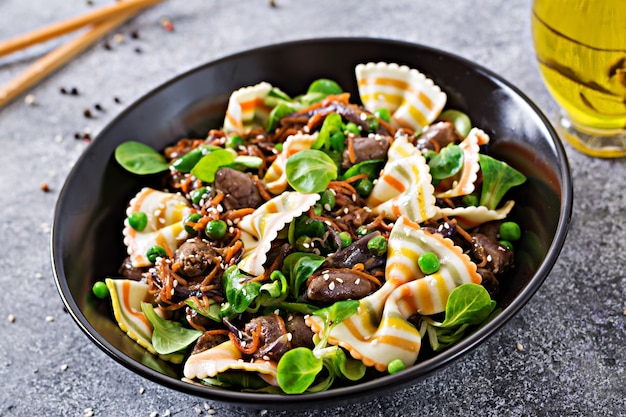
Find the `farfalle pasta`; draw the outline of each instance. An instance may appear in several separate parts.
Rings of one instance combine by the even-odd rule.
[[[512,167],[485,154],[485,146],[493,139],[480,127],[460,128],[454,116],[459,111],[445,112],[447,95],[429,78],[415,69],[388,63],[365,63],[354,68],[359,97],[353,97],[330,79],[315,80],[304,94],[292,97],[266,82],[236,90],[230,98],[222,127],[211,130],[205,138],[180,140],[154,157],[164,159],[162,189],[142,188],[129,203],[122,232],[129,257],[123,261],[119,276],[105,279],[111,294],[113,314],[121,329],[148,351],[181,365],[182,380],[236,390],[292,394],[330,389],[402,370],[461,340],[494,313],[499,281],[515,268],[513,249],[520,235],[505,232],[520,226],[510,219],[515,204],[507,190],[523,183],[526,178]],[[132,173],[141,172],[140,161],[133,161]],[[123,165],[130,157],[117,159]]]

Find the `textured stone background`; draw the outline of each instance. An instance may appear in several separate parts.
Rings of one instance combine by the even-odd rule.
[[[473,60],[510,80],[552,117],[557,109],[542,85],[533,60],[529,31],[530,0],[396,0],[392,2],[319,0],[313,1],[278,0],[275,8],[266,0],[170,0],[139,15],[120,29],[127,41],[121,45],[111,41],[112,51],[106,51],[101,41],[29,92],[36,97],[37,106],[27,106],[21,97],[0,111],[0,202],[0,412],[0,416],[83,416],[90,407],[96,416],[148,416],[155,412],[180,416],[214,415],[223,416],[387,416],[626,416],[626,277],[622,267],[626,264],[624,220],[626,173],[625,160],[596,160],[567,149],[574,179],[575,205],[570,232],[560,258],[546,282],[521,313],[488,342],[464,358],[422,382],[394,395],[341,408],[303,412],[251,411],[193,397],[164,388],[126,370],[93,345],[64,310],[53,281],[49,251],[49,231],[56,199],[70,168],[89,144],[74,138],[75,133],[88,131],[93,137],[127,104],[171,77],[207,61],[250,48],[283,41],[324,36],[370,36],[412,41],[437,47]],[[0,40],[76,14],[92,8],[83,0],[1,0],[0,5]],[[0,83],[6,83],[37,57],[60,43],[64,38],[0,59]],[[99,103],[107,110],[90,119],[83,118],[83,109]],[[158,20],[167,15],[176,27],[172,33],[164,31]],[[80,89],[77,97],[60,95],[60,87]],[[40,191],[41,183],[49,183],[50,193]],[[128,37],[134,29],[141,35],[136,41]],[[104,0],[94,0],[95,7],[108,3]],[[115,95],[123,104],[112,102]]]

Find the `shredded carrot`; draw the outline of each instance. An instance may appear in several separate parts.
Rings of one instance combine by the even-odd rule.
[[[240,343],[243,342],[240,340],[231,332],[228,333],[229,338],[233,343],[242,353],[247,354],[252,354],[258,349],[260,344],[261,326],[257,325],[252,333],[252,342],[249,346],[244,346]]]
[[[363,278],[368,280],[380,287],[383,284],[377,278],[373,276],[368,273],[364,272],[364,270],[355,268],[353,267],[351,270],[351,272],[356,274]]]
[[[349,160],[353,165],[356,161],[356,156],[354,148],[354,139],[352,136],[348,136],[348,150]]]
[[[343,93],[335,95],[330,95],[323,99],[301,110],[296,113],[297,115],[306,114],[313,110],[325,107],[334,102],[340,102],[348,104],[350,95],[350,93]]]
[[[272,197],[267,190],[264,184],[258,177],[254,176],[253,179],[258,190],[262,198],[266,201],[268,201],[272,199]]]
[[[224,264],[228,264],[236,252],[237,253],[243,246],[243,242],[242,244],[241,240],[237,240],[233,246],[231,246],[227,247],[226,252],[224,258]]]

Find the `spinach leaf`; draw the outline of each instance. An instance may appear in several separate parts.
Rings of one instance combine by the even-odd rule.
[[[204,306],[196,304],[192,299],[185,300],[185,304],[201,315],[208,318],[220,323],[223,321],[220,315],[220,304],[209,298],[209,306]]]
[[[170,321],[163,319],[156,314],[152,305],[148,303],[142,302],[141,307],[143,314],[153,327],[152,340],[152,344],[155,350],[160,354],[168,354],[176,352],[187,347],[201,336],[203,332],[198,330],[185,328],[179,323]]]
[[[339,114],[335,113],[330,113],[324,121],[316,139],[311,148],[317,150],[322,149],[326,152],[334,151],[338,153],[343,153],[345,136],[345,127]]]
[[[496,209],[501,199],[511,187],[519,185],[525,182],[526,178],[524,175],[504,162],[495,159],[486,155],[480,154],[479,159],[483,178],[482,191],[479,204],[485,206],[489,209]]]
[[[441,149],[439,153],[430,159],[428,163],[431,175],[434,180],[439,180],[453,176],[463,168],[464,157],[463,152],[459,145],[451,144]]]
[[[347,357],[344,350],[337,346],[325,348],[316,352],[324,361],[324,365],[332,375],[333,375],[348,379],[352,381],[356,381],[360,379],[365,375],[366,367],[360,360],[356,360],[352,358]]]
[[[458,110],[448,109],[440,114],[439,119],[444,119],[449,121],[454,124],[456,129],[464,139],[469,133],[472,127],[471,121],[468,115]]]
[[[199,179],[206,182],[214,182],[216,172],[222,167],[230,164],[235,161],[235,157],[233,153],[223,149],[217,149],[208,154],[203,156],[195,165],[191,171],[194,176]]]
[[[270,282],[262,284],[259,290],[259,294],[251,305],[246,311],[256,313],[261,307],[274,306],[279,304],[288,296],[289,288],[286,277],[279,270],[274,270],[270,275]]]
[[[354,165],[344,172],[341,179],[345,180],[354,176],[363,174],[367,174],[369,179],[373,180],[379,177],[381,170],[385,163],[385,160],[377,159],[379,160],[368,160],[360,162]]]
[[[313,273],[322,265],[325,260],[325,257],[309,253],[299,252],[294,252],[286,257],[283,263],[283,272],[289,276],[290,287],[291,293],[294,298],[298,298],[300,295],[300,288]]]
[[[445,315],[445,319],[441,327],[448,328],[457,327],[464,324],[475,325],[482,323],[495,308],[496,302],[492,300],[488,292],[483,286],[478,284],[468,283],[455,288],[451,293],[446,304]]]
[[[279,120],[286,116],[299,110],[301,108],[294,103],[284,101],[280,101],[271,111],[268,119],[265,123],[264,128],[267,132],[273,131],[277,124]]]
[[[230,316],[242,313],[251,305],[255,298],[259,295],[262,284],[255,281],[250,281],[248,276],[240,272],[239,268],[235,264],[224,271],[222,279],[222,285],[228,302],[222,307],[221,316]]]
[[[286,165],[286,174],[288,182],[294,190],[303,193],[316,193],[324,191],[328,186],[331,181],[337,178],[337,167],[331,158],[322,151],[310,149],[301,151],[288,158]]]
[[[277,366],[277,382],[286,394],[299,394],[304,392],[314,383],[316,376],[323,370],[323,360],[317,357],[310,349],[303,347],[298,347],[285,353],[281,358]]]
[[[162,172],[168,170],[169,166],[164,156],[149,146],[139,142],[133,141],[129,141],[121,144],[116,148],[114,156],[116,160],[123,168],[132,173],[139,175],[147,175]]]

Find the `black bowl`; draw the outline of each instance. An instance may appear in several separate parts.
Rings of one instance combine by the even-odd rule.
[[[52,233],[52,258],[58,290],[71,315],[92,341],[125,367],[153,381],[183,392],[215,400],[262,408],[318,408],[385,394],[416,382],[466,354],[491,336],[522,308],[542,284],[555,262],[565,240],[572,209],[572,186],[568,163],[562,144],[545,117],[521,92],[491,72],[466,60],[432,48],[396,41],[369,39],[322,39],[287,43],[244,52],[209,63],[175,78],[151,92],[130,106],[101,132],[75,165],[59,197]],[[386,376],[353,386],[335,389],[320,393],[289,396],[237,392],[191,384],[180,380],[180,369],[162,361],[140,347],[123,333],[112,318],[107,302],[95,299],[90,290],[94,282],[115,274],[125,255],[121,232],[126,203],[147,181],[123,171],[112,157],[116,146],[127,140],[140,140],[160,150],[182,137],[203,137],[210,128],[221,126],[229,95],[233,90],[265,80],[293,95],[303,92],[312,80],[323,77],[334,79],[357,98],[354,66],[371,61],[394,62],[418,69],[434,80],[448,95],[448,106],[462,110],[493,138],[488,153],[506,161],[527,176],[528,181],[511,196],[517,201],[513,215],[525,231],[523,245],[516,250],[517,269],[514,276],[503,286],[500,304],[503,312],[488,324],[451,348],[397,374]]]

